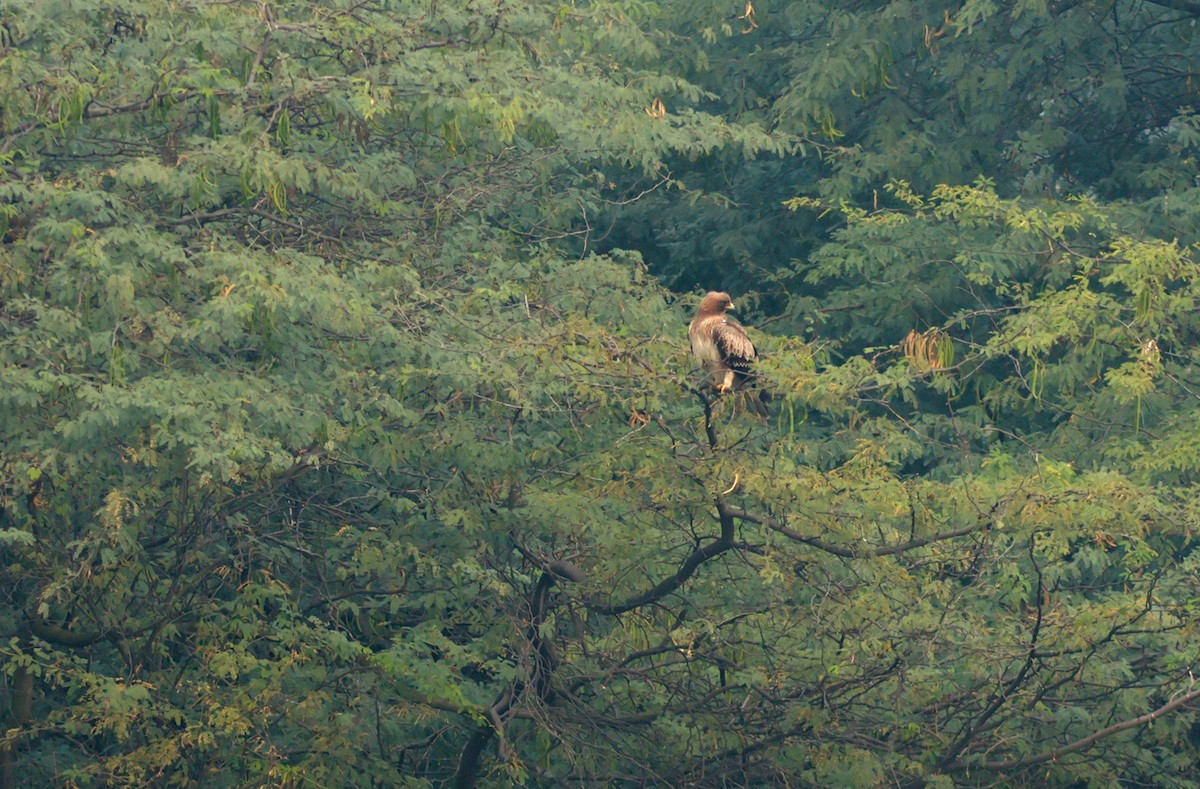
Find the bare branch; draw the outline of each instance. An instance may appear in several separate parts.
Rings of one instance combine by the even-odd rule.
[[[944,768],[948,771],[960,771],[968,769],[983,769],[1001,771],[1031,766],[1056,760],[1066,755],[1083,750],[1104,739],[1113,735],[1151,722],[1178,709],[1191,702],[1200,699],[1200,689],[1195,689],[1170,701],[1152,712],[1107,727],[1060,748],[1055,748],[1034,756],[1003,761],[985,762],[971,762],[957,761]]]
[[[703,563],[735,547],[734,537],[735,531],[734,511],[718,498],[716,504],[721,525],[721,535],[717,540],[698,547],[688,556],[675,574],[665,579],[654,587],[622,603],[614,605],[606,605],[598,603],[589,603],[587,608],[598,613],[613,615],[623,613],[659,600],[677,589],[687,581]]]
[[[854,550],[833,544],[814,537],[803,535],[787,527],[771,516],[753,514],[740,509],[728,508],[728,513],[731,517],[763,525],[789,538],[831,554],[845,558],[854,558],[879,557],[903,553],[930,544],[986,530],[990,526],[990,522],[986,521],[957,529],[940,532],[925,537],[913,538],[899,544]]]

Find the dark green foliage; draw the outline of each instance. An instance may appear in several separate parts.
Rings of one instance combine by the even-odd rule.
[[[0,546],[1,786],[889,785],[1184,786],[1196,784],[1197,424],[1197,290],[1191,4],[761,4],[471,2],[23,3],[0,10]],[[774,410],[765,421],[702,389],[684,340],[695,289],[742,292]]]

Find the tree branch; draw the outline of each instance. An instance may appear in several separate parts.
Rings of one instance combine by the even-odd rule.
[[[550,642],[543,637],[542,628],[550,607],[550,590],[558,582],[580,582],[586,579],[583,573],[570,563],[556,560],[548,563],[530,597],[530,617],[526,635],[530,648],[530,664],[527,668],[528,681],[519,680],[504,688],[490,707],[483,712],[487,720],[473,731],[461,753],[454,780],[455,789],[473,789],[477,781],[484,748],[493,736],[497,737],[499,756],[506,762],[514,759],[505,732],[505,723],[514,713],[526,690],[532,687],[538,698],[544,701],[551,697],[551,679],[557,662]]]
[[[1159,6],[1184,13],[1193,16],[1200,16],[1200,3],[1195,0],[1147,0],[1150,4]]]
[[[612,615],[623,613],[658,600],[682,586],[703,563],[734,547],[735,521],[735,511],[718,498],[716,504],[721,525],[721,535],[717,540],[697,548],[688,556],[675,574],[665,579],[652,588],[622,603],[614,605],[607,605],[596,603],[587,603],[588,609],[598,613]]]
[[[976,735],[1010,698],[1023,682],[1034,664],[1040,633],[1044,620],[1043,596],[1045,591],[1042,569],[1037,563],[1034,553],[1034,541],[1031,536],[1028,546],[1029,556],[1037,577],[1037,583],[1033,598],[1037,601],[1036,616],[1030,637],[1029,646],[1023,665],[1014,678],[999,692],[993,692],[984,711],[972,722],[968,725],[947,751],[941,762],[944,765],[956,762],[958,754],[968,747]]]
[[[859,550],[854,550],[826,542],[818,538],[803,535],[787,527],[771,516],[753,514],[740,509],[728,508],[728,513],[731,517],[763,525],[789,538],[834,555],[845,558],[865,558],[886,556],[906,552],[925,545],[970,534],[987,529],[991,523],[985,522],[933,534],[926,537],[913,538],[899,544]]]
[[[946,766],[945,771],[960,771],[968,769],[983,769],[999,771],[1009,770],[1031,766],[1055,760],[1069,754],[1083,750],[1101,740],[1126,730],[1148,723],[1200,698],[1200,689],[1195,689],[1144,715],[1112,725],[1080,739],[1060,748],[1055,748],[1034,756],[994,762],[970,762],[958,761]]]

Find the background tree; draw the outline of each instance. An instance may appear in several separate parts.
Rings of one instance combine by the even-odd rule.
[[[1195,169],[1195,9],[1184,3],[968,2],[950,5],[915,2],[835,3],[763,0],[743,6],[724,3],[673,5],[680,43],[672,63],[709,94],[706,108],[732,119],[752,122],[800,141],[799,156],[736,161],[725,149],[699,159],[672,157],[671,173],[684,190],[657,192],[614,216],[613,244],[648,249],[655,273],[684,289],[726,284],[732,291],[760,290],[775,314],[787,315],[779,330],[800,334],[815,320],[830,338],[852,337],[858,350],[875,323],[861,311],[821,312],[816,309],[856,305],[862,296],[812,272],[805,262],[828,237],[832,222],[815,215],[788,215],[782,202],[799,195],[872,207],[894,207],[885,188],[891,180],[904,180],[923,194],[940,184],[965,185],[987,176],[1002,196],[1059,199],[1083,194],[1140,208],[1154,235],[1190,241]],[[941,304],[965,302],[933,276],[921,276],[922,289],[893,305],[903,319],[934,320]]]
[[[885,5],[399,2],[10,4],[0,18],[0,189],[1,549],[3,556],[3,785],[764,785],[1191,785],[1196,779],[1195,368],[1188,6]],[[659,284],[751,290],[777,317],[753,335],[779,408],[764,422],[700,388],[683,336],[691,305]]]

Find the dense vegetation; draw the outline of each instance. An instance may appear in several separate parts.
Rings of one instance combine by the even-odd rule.
[[[1200,44],[1194,0],[834,1],[536,0],[8,0],[0,23],[0,786],[1193,786],[1200,782],[1200,624],[1200,351]],[[705,388],[686,347],[686,324],[700,292],[731,290],[760,349],[773,412],[764,419]]]

